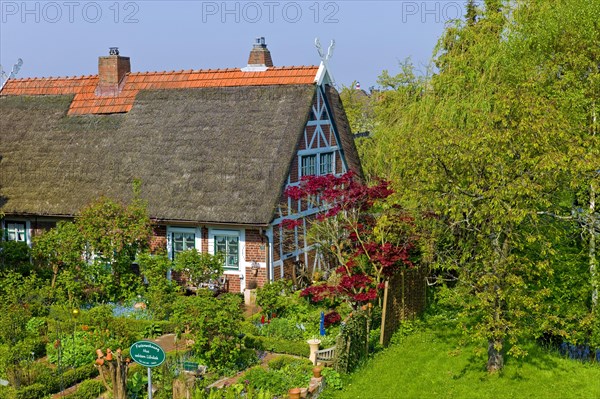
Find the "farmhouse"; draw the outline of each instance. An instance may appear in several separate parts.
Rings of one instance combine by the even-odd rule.
[[[206,252],[223,251],[226,256],[225,270],[229,291],[239,292],[291,274],[299,264],[319,268],[319,259],[306,241],[305,224],[295,227],[290,245],[284,245],[281,220],[315,213],[307,204],[290,202],[282,193],[287,186],[298,184],[302,176],[345,172],[351,170],[360,174],[361,167],[345,113],[326,66],[275,67],[263,38],[258,38],[251,51],[247,66],[243,68],[162,72],[131,72],[131,61],[112,47],[109,55],[99,57],[97,75],[73,77],[13,79],[8,81],[0,93],[0,209],[6,215],[2,221],[3,239],[31,242],[32,237],[63,219],[74,217],[81,208],[102,195],[122,201],[131,200],[133,180],[138,179],[154,225],[153,245],[166,247],[172,259],[178,252],[193,248]]]

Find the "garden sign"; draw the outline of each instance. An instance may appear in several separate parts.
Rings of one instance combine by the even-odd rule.
[[[148,368],[148,399],[152,399],[151,368],[161,365],[165,361],[166,355],[164,350],[156,343],[149,341],[137,341],[130,347],[130,357],[137,363]]]

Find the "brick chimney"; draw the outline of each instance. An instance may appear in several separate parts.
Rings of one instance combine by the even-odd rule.
[[[255,38],[255,42],[249,56],[248,63],[248,67],[273,67],[273,64],[270,52],[267,48],[264,37]]]
[[[99,81],[96,90],[96,95],[103,96],[114,96],[118,95],[122,86],[126,74],[130,72],[130,58],[120,56],[117,47],[111,47],[109,51],[109,56],[101,56],[98,60],[98,71]]]

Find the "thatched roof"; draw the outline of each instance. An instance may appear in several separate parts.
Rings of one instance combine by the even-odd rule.
[[[66,116],[74,95],[44,96],[1,96],[0,104],[0,205],[6,214],[74,215],[84,206],[101,195],[126,200],[131,196],[133,178],[142,180],[142,197],[148,200],[150,213],[153,218],[169,220],[266,225],[272,220],[276,203],[279,199],[298,140],[303,131],[315,92],[315,85],[293,85],[252,86],[139,91],[130,112],[119,114]],[[342,133],[342,144],[349,164],[359,165],[352,139]],[[330,90],[329,95],[335,104],[339,97]],[[345,129],[345,116],[337,127]],[[341,105],[336,105],[333,114],[341,111]]]
[[[355,144],[353,135],[338,92],[332,87],[328,85],[325,88],[327,99],[332,111],[332,119],[335,127],[340,137],[341,147],[344,156],[349,170],[353,171],[362,177],[362,168],[359,156]]]

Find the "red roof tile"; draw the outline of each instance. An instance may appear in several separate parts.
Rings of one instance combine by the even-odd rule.
[[[1,96],[24,95],[32,96],[41,95],[75,95],[68,111],[68,115],[87,114],[121,113],[130,111],[139,90],[190,88],[277,85],[302,84],[313,84],[318,70],[317,66],[279,67],[271,68],[261,72],[244,72],[238,69],[233,69],[160,72],[128,73],[121,91],[117,96],[96,96],[95,92],[99,77],[95,75],[72,77],[11,79],[7,82],[0,93]]]

